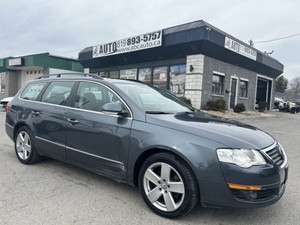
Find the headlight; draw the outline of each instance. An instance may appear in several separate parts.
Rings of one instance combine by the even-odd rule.
[[[255,150],[239,149],[217,149],[217,154],[219,161],[226,163],[232,163],[244,168],[248,168],[254,165],[262,165],[266,164],[266,162],[263,157],[259,152]]]

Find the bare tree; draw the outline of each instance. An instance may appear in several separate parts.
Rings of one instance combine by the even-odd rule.
[[[290,83],[291,89],[293,93],[300,93],[300,77],[297,77],[293,79],[288,83]]]

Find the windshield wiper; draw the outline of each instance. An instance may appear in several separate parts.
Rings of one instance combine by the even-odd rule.
[[[171,112],[158,111],[147,111],[144,113],[149,114],[175,114]]]

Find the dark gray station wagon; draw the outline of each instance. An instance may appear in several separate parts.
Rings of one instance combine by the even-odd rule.
[[[15,149],[18,159],[25,164],[35,163],[45,156],[64,161],[112,178],[120,182],[125,182],[139,187],[142,196],[149,208],[161,216],[172,218],[190,212],[196,205],[251,208],[268,206],[279,200],[284,193],[288,172],[288,160],[283,148],[273,137],[254,127],[208,115],[196,110],[169,93],[142,83],[117,79],[102,79],[98,76],[87,74],[55,74],[41,77],[26,84],[9,104],[6,117],[6,132],[15,143]]]

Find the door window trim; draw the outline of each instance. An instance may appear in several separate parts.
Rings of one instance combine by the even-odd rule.
[[[101,112],[94,111],[76,108],[74,107],[75,99],[73,94],[70,99],[66,106],[49,103],[41,102],[41,97],[44,93],[45,90],[49,85],[52,81],[51,82],[47,81],[49,83],[44,86],[45,89],[41,91],[36,101],[32,100],[24,99],[21,98],[21,92],[18,96],[18,99],[22,101],[26,101],[35,103],[49,105],[57,107],[61,107],[71,109],[83,111],[87,111],[87,112],[99,114],[114,117],[121,117],[118,115],[113,115]],[[72,80],[74,82],[75,82],[73,86],[71,92],[71,96],[73,92],[73,90],[77,92],[78,86],[79,86],[79,82],[88,82],[98,84],[103,86],[107,88],[115,94],[121,101],[125,106],[129,112],[130,116],[128,117],[123,117],[121,118],[128,119],[133,119],[133,115],[132,111],[126,102],[121,98],[119,94],[118,94],[112,89],[108,86],[99,82],[92,81],[86,80]],[[70,80],[58,80],[62,82],[65,81],[70,81]]]

